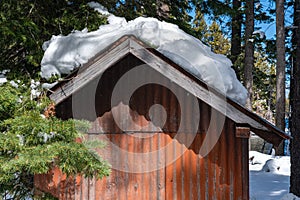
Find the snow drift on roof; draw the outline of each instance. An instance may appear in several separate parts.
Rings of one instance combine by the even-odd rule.
[[[234,71],[231,67],[232,65],[231,61],[223,55],[213,53],[208,46],[204,45],[201,41],[179,29],[177,25],[171,24],[166,22],[162,22],[154,18],[148,18],[140,17],[128,22],[124,18],[118,17],[108,13],[100,4],[92,2],[88,5],[99,12],[108,15],[109,24],[100,26],[98,30],[89,33],[87,30],[73,32],[66,36],[52,36],[51,40],[44,43],[43,48],[45,52],[44,56],[41,62],[42,77],[47,79],[54,75],[68,74],[76,68],[88,62],[88,60],[94,56],[99,52],[120,38],[125,35],[133,35],[160,52],[188,71],[208,84],[208,85],[217,89],[232,99],[244,105],[247,95],[247,91],[238,80]]]

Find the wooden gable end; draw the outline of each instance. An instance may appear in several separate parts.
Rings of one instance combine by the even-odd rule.
[[[85,65],[80,68],[76,73],[71,76],[71,81],[63,83],[53,88],[53,93],[49,96],[57,105],[82,88],[90,82],[96,79],[104,73],[109,68],[128,55],[134,56],[142,62],[147,64],[147,65],[184,89],[196,97],[221,113],[225,115],[236,123],[236,126],[247,127],[261,137],[276,146],[280,144],[283,139],[289,139],[289,136],[267,121],[255,114],[251,112],[242,106],[223,95],[215,89],[209,87],[196,77],[189,73],[157,51],[149,47],[134,37],[132,36],[125,36],[103,51],[98,54]]]

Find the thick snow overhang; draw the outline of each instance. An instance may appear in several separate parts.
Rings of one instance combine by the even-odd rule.
[[[281,130],[266,120],[257,115],[213,88],[209,88],[205,83],[193,75],[186,71],[181,67],[154,49],[148,46],[133,36],[124,36],[102,51],[100,52],[86,64],[80,68],[80,74],[78,70],[68,76],[70,77],[65,80],[72,80],[70,81],[62,82],[50,90],[53,92],[50,97],[57,105],[94,79],[98,77],[103,73],[111,66],[118,62],[122,58],[129,54],[131,54],[145,63],[192,94],[213,108],[224,114],[236,123],[237,127],[248,127],[253,132],[268,142],[276,146],[277,146],[285,139],[290,139],[290,136],[287,135]]]

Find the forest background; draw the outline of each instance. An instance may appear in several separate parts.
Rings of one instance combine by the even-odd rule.
[[[55,111],[51,110],[51,103],[47,98],[41,86],[48,81],[40,78],[40,62],[44,52],[42,47],[44,42],[49,40],[52,35],[66,35],[75,30],[81,30],[87,27],[89,31],[97,30],[99,26],[107,23],[106,17],[95,11],[86,4],[90,1],[82,0],[41,0],[0,0],[0,78],[1,82],[0,107],[0,191],[3,199],[30,196],[34,194],[33,182],[32,178],[34,174],[47,172],[53,164],[53,160],[68,174],[72,175],[80,173],[90,176],[97,174],[98,177],[109,175],[109,164],[99,158],[95,158],[95,153],[86,149],[88,145],[102,145],[100,144],[79,144],[74,141],[81,134],[78,129],[74,130],[71,125],[73,120],[65,122],[55,118]],[[210,47],[213,52],[226,55],[231,61],[238,78],[244,85],[248,91],[247,108],[274,123],[281,129],[291,133],[293,138],[290,145],[291,159],[291,191],[300,197],[300,152],[296,150],[300,148],[300,50],[300,0],[264,0],[260,1],[256,0],[145,0],[114,0],[104,1],[98,1],[112,13],[130,20],[134,19],[139,16],[152,17],[176,24],[183,30],[199,39]],[[53,130],[53,123],[65,124],[63,129]],[[284,155],[284,147],[282,144],[276,151],[278,155]],[[54,77],[50,81],[62,81],[64,77]],[[83,133],[87,125],[82,121],[80,129]],[[27,162],[32,157],[36,158],[34,162]],[[67,152],[72,156],[67,158]],[[67,147],[68,151],[61,151]]]

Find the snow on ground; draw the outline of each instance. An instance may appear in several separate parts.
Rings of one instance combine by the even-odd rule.
[[[133,35],[140,39],[168,57],[188,71],[208,84],[239,103],[244,104],[247,96],[247,91],[238,80],[234,71],[231,67],[232,65],[231,61],[223,55],[216,54],[211,52],[210,48],[194,37],[184,32],[176,25],[160,21],[154,18],[148,18],[140,17],[127,22],[125,18],[118,17],[111,14],[101,5],[91,1],[88,5],[101,13],[107,15],[109,24],[101,26],[96,31],[90,32],[86,29],[79,31],[75,31],[66,36],[53,36],[50,41],[45,42],[43,46],[45,53],[41,63],[42,77],[49,78],[54,74],[60,75],[69,73],[76,68],[88,62],[89,59],[108,46],[120,38],[125,35]]]
[[[300,198],[298,198],[292,194],[289,193],[290,177],[290,156],[277,157],[270,155],[268,155],[253,151],[249,151],[249,158],[254,158],[249,162],[250,176],[250,199],[253,200],[300,200]]]
[[[8,81],[5,75],[9,70],[3,70],[1,71],[0,72],[0,85],[7,82]]]
[[[0,76],[0,85],[7,82],[7,78],[3,76]]]

